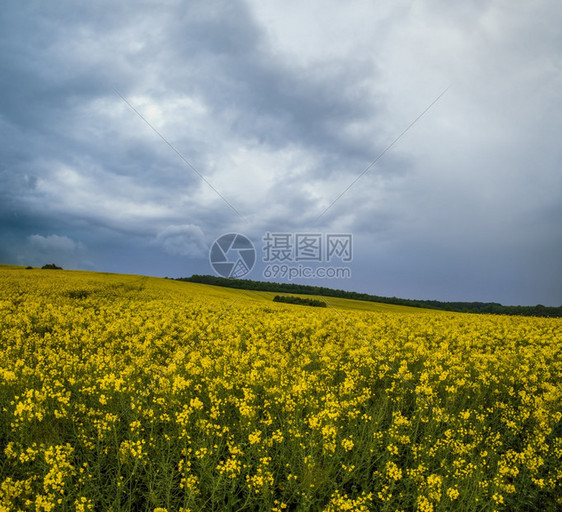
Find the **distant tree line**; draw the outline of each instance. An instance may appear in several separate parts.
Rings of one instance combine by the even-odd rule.
[[[395,297],[385,297],[349,291],[292,283],[281,283],[225,278],[208,275],[194,275],[190,277],[179,278],[175,280],[241,289],[323,296],[343,298],[415,307],[457,312],[514,315],[548,317],[562,317],[562,306],[554,307],[548,307],[540,304],[535,306],[506,306],[493,302],[446,302],[431,300],[402,299]]]
[[[305,298],[294,296],[284,296],[276,295],[273,299],[274,302],[280,302],[301,305],[317,307],[327,307],[327,304],[325,302],[314,299]]]

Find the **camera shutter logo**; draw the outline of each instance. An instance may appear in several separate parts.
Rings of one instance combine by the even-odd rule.
[[[218,275],[227,278],[240,278],[246,275],[253,269],[256,259],[256,252],[253,243],[244,235],[237,233],[229,233],[221,236],[215,240],[210,249],[209,258],[211,266]]]

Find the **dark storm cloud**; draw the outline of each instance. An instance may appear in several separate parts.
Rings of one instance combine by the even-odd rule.
[[[344,121],[365,113],[368,99],[359,102],[345,91],[361,92],[356,84],[369,70],[355,62],[346,65],[342,62],[320,69],[292,70],[275,62],[268,50],[261,33],[243,3],[212,3],[170,4],[167,9],[148,3],[143,13],[109,4],[97,8],[58,4],[54,8],[32,3],[24,9],[15,6],[4,16],[10,20],[4,37],[7,42],[3,66],[6,70],[2,109],[7,131],[20,139],[12,145],[17,153],[11,157],[20,164],[13,172],[21,174],[25,151],[22,146],[32,146],[28,154],[46,161],[53,159],[80,166],[96,164],[119,174],[132,175],[157,188],[164,176],[168,187],[197,181],[189,171],[176,174],[176,180],[162,169],[162,162],[177,169],[178,160],[155,138],[147,146],[146,128],[131,112],[117,123],[96,111],[96,103],[107,102],[106,108],[115,108],[114,85],[128,95],[148,92],[154,101],[164,101],[172,95],[191,94],[209,109],[208,117],[226,129],[276,147],[292,143],[319,148],[327,157],[341,162],[347,146],[354,145],[338,138],[338,129]],[[205,166],[205,154],[220,148],[222,133],[213,133],[215,140],[193,141],[191,137],[182,137],[182,124],[189,125],[190,119],[174,119],[168,111],[169,138],[191,159]],[[36,162],[28,159],[26,167],[36,170]],[[355,154],[356,159],[360,148],[355,144]]]
[[[264,36],[262,28],[257,25],[244,3],[231,2],[226,4],[204,5],[175,11],[168,27],[170,31],[162,42],[163,51],[175,64],[168,67],[166,59],[162,61],[162,80],[166,87],[166,95],[170,88],[180,93],[190,91],[203,98],[217,120],[229,123],[235,131],[276,146],[294,142],[326,148],[337,144],[334,154],[347,145],[339,136],[339,130],[344,122],[368,114],[370,98],[367,94],[361,99],[361,82],[372,73],[372,65],[367,61],[347,60],[301,69],[284,62],[276,57]]]

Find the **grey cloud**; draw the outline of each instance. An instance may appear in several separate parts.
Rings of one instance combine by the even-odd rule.
[[[45,236],[36,234],[28,236],[28,240],[31,246],[35,249],[48,252],[51,251],[73,252],[79,249],[83,248],[80,243],[75,242],[66,236],[53,235]]]
[[[85,256],[86,252],[86,247],[80,242],[76,242],[67,236],[54,234],[45,236],[37,234],[34,234],[27,237],[27,246],[25,253],[19,256],[19,263],[28,265],[41,266],[47,263],[53,263],[66,268],[83,268],[89,266]]]
[[[156,243],[162,245],[167,252],[172,255],[189,256],[197,258],[206,255],[208,248],[208,244],[202,231],[198,226],[189,224],[185,225],[174,225],[168,226],[157,235],[156,239]]]

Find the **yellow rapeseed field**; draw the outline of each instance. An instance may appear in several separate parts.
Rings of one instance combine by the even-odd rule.
[[[341,300],[331,308],[313,308],[272,302],[269,295],[145,277],[0,267],[0,511],[290,511],[427,511],[562,510],[562,321],[555,319],[467,315],[387,307],[345,308]]]

